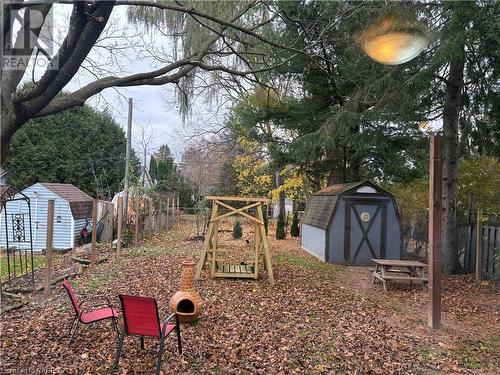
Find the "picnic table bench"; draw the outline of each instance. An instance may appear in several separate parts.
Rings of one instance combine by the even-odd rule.
[[[371,259],[376,265],[376,269],[372,272],[373,278],[373,285],[377,279],[383,283],[384,291],[387,291],[386,281],[390,280],[406,280],[420,282],[425,287],[427,287],[428,278],[425,273],[426,264],[419,261],[400,260],[378,259]]]

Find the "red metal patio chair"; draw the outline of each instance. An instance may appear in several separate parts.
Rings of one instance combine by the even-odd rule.
[[[144,349],[144,337],[153,337],[159,339],[159,344],[158,357],[156,367],[156,375],[160,374],[160,371],[164,349],[164,339],[175,329],[177,334],[178,352],[182,354],[180,327],[177,313],[172,313],[160,322],[156,300],[153,298],[123,295],[119,295],[121,304],[124,324],[120,337],[113,369],[117,371],[125,335],[139,336],[141,341],[141,348]],[[175,324],[169,323],[175,316]]]
[[[85,324],[89,324],[106,319],[111,319],[112,323],[118,337],[119,333],[116,321],[118,315],[115,309],[111,305],[109,299],[105,296],[94,296],[84,299],[79,302],[76,298],[70,282],[64,278],[63,285],[68,294],[75,312],[75,316],[69,331],[70,339],[71,344],[78,327],[78,322]],[[97,301],[98,302],[90,303],[93,301]]]

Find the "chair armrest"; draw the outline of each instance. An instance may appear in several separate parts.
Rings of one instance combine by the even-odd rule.
[[[171,314],[164,318],[163,320],[162,335],[164,335],[167,328],[167,323],[175,317],[175,325],[179,330],[179,321],[178,314],[176,313],[171,313]]]
[[[171,319],[175,317],[177,322],[178,318],[176,313],[172,313],[166,317],[162,320],[164,324],[169,322]]]
[[[80,301],[80,305],[81,305],[88,302],[89,301],[103,301],[111,307],[111,305],[110,301],[108,297],[104,295],[92,295],[94,296],[89,296],[84,298]],[[101,303],[104,304],[104,302]]]
[[[109,298],[103,295],[97,295],[99,296],[94,296],[85,298],[83,299],[79,302],[79,306],[82,312],[83,313],[92,308],[100,307],[102,306],[106,306],[110,308],[112,308],[112,306],[109,300]],[[101,300],[101,302],[98,301]]]

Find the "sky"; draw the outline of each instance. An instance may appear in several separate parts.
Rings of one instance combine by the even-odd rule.
[[[128,97],[133,99],[132,145],[139,156],[143,154],[140,137],[141,126],[151,140],[148,149],[148,156],[156,152],[161,145],[168,144],[177,162],[181,159],[182,151],[188,143],[186,136],[200,126],[219,128],[224,118],[225,108],[219,108],[200,97],[194,98],[191,115],[184,123],[179,112],[174,85],[168,84],[164,86],[141,86],[125,88],[110,88],[88,100],[86,104],[98,109],[108,108],[117,122],[126,132],[128,112]],[[174,48],[171,39],[157,32],[146,32],[143,27],[128,23],[125,6],[117,6],[114,10],[97,48],[93,49],[89,55],[89,59],[63,91],[72,92],[95,80],[94,73],[101,77],[111,75],[122,76],[156,69],[161,66],[144,47],[146,46],[156,54],[168,55],[172,58]],[[53,10],[53,37],[59,44],[65,36],[72,6],[56,4]],[[40,70],[34,75],[40,77],[44,71]],[[105,47],[113,46],[113,54]]]
[[[184,123],[180,115],[177,103],[174,84],[168,84],[163,86],[141,86],[126,88],[110,88],[88,100],[86,103],[98,109],[108,108],[117,122],[126,132],[128,111],[126,99],[133,98],[133,114],[132,145],[139,156],[143,154],[140,139],[140,128],[144,127],[146,133],[151,140],[147,152],[147,160],[163,143],[169,146],[177,162],[181,161],[182,151],[189,143],[190,135],[207,129],[216,130],[221,127],[228,110],[226,105],[218,106],[218,102],[210,103],[201,95],[193,99],[191,116]],[[157,31],[148,31],[143,27],[127,22],[127,6],[116,6],[99,43],[89,54],[89,59],[64,90],[69,92],[74,91],[95,80],[94,74],[98,74],[99,78],[110,75],[122,76],[157,69],[163,65],[151,56],[155,54],[171,61],[176,60],[173,54],[174,48],[173,40]],[[72,6],[68,5],[54,4],[53,39],[60,42],[65,37]],[[441,127],[441,120],[427,124],[434,130]],[[39,76],[44,72],[40,71],[35,74]],[[28,72],[26,79],[30,78]]]

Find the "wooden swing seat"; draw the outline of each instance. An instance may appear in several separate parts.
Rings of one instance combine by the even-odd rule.
[[[231,277],[240,277],[236,275],[239,274],[243,274],[246,275],[242,277],[248,277],[253,276],[254,272],[254,266],[249,264],[219,264],[217,268],[217,273],[219,273],[230,274],[234,276],[228,276]],[[253,274],[249,276],[248,274]]]

